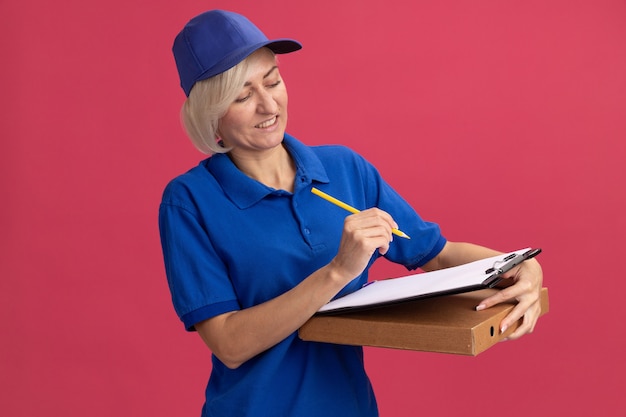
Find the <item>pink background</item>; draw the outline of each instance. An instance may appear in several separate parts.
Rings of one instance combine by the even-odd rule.
[[[501,343],[477,357],[366,348],[366,360],[383,416],[625,416],[624,259],[625,253],[626,5],[624,1],[337,1],[153,1],[59,2],[36,1],[0,3],[1,99],[0,189],[2,193],[0,245],[0,414],[7,416],[198,416],[211,357],[197,335],[185,333],[171,306],[162,264],[157,226],[157,209],[165,182],[202,159],[182,133],[177,115],[183,100],[170,50],[174,35],[191,16],[213,7],[244,12],[270,36],[292,36],[303,42],[304,50],[280,59],[291,98],[289,131],[308,144],[343,143],[364,154],[424,217],[440,223],[450,240],[467,240],[505,250],[539,245],[552,311],[540,321],[535,333],[516,342]],[[382,262],[375,267],[373,279],[401,275],[404,270]]]

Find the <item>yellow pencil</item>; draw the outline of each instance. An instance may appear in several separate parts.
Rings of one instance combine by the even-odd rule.
[[[314,194],[342,208],[354,214],[359,213],[359,210],[331,196],[314,187],[313,187],[311,191]],[[397,229],[393,228],[392,233],[403,238],[410,239],[410,237],[403,232]]]

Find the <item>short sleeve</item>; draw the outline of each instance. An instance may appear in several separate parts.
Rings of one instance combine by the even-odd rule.
[[[176,313],[183,322],[187,330],[194,330],[194,324],[226,312],[240,309],[239,304],[225,266],[217,254],[203,226],[194,212],[192,205],[173,198],[167,189],[159,209],[159,228],[167,279]]]

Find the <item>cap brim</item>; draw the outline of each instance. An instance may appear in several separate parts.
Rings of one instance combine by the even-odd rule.
[[[267,47],[275,53],[280,54],[284,54],[293,52],[301,49],[302,45],[298,42],[294,40],[290,39],[278,39],[270,41],[265,46]]]

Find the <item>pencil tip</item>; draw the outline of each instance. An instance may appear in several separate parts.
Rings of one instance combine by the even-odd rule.
[[[403,238],[410,239],[410,237],[408,235],[401,231],[396,229],[397,231],[397,235]]]

